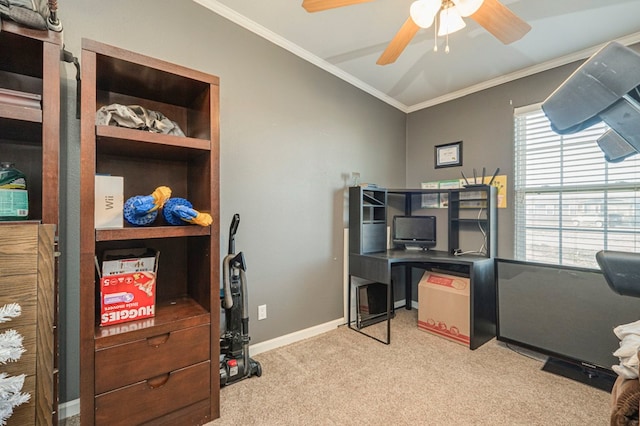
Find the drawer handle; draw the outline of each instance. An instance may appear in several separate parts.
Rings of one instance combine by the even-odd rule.
[[[148,387],[152,389],[156,389],[166,384],[169,379],[170,373],[168,373],[148,379],[147,382]]]
[[[165,334],[156,336],[148,338],[147,337],[147,342],[149,346],[151,346],[158,347],[158,346],[167,342],[170,336],[170,332]]]

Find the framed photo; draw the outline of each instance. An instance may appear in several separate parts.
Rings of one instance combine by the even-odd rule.
[[[442,168],[447,167],[462,166],[462,141],[456,142],[440,145],[435,146],[435,168]]]

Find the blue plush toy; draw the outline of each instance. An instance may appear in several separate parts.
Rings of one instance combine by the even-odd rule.
[[[170,198],[165,204],[163,210],[163,215],[167,223],[174,225],[196,224],[202,226],[209,226],[212,222],[212,217],[208,214],[199,212],[193,209],[192,203],[183,198]]]
[[[151,224],[156,218],[158,214],[158,209],[163,207],[171,195],[171,188],[164,186],[159,186],[151,195],[143,196],[135,196],[128,199],[124,205],[124,217],[127,222],[135,226],[145,226]]]

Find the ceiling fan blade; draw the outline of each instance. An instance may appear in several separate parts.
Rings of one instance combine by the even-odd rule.
[[[376,63],[379,65],[386,65],[395,62],[400,55],[418,31],[421,28],[409,17],[391,41]]]
[[[485,0],[479,9],[471,16],[475,21],[498,39],[505,44],[509,44],[520,39],[531,30],[531,26],[516,15],[504,5],[497,0]]]
[[[322,11],[330,9],[335,8],[373,1],[374,0],[303,0],[302,7],[308,12],[315,12]]]

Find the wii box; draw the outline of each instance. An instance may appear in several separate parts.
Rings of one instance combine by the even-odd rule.
[[[124,199],[123,195],[124,183],[123,177],[119,176],[95,175],[95,229],[108,228],[123,228],[123,211]]]

